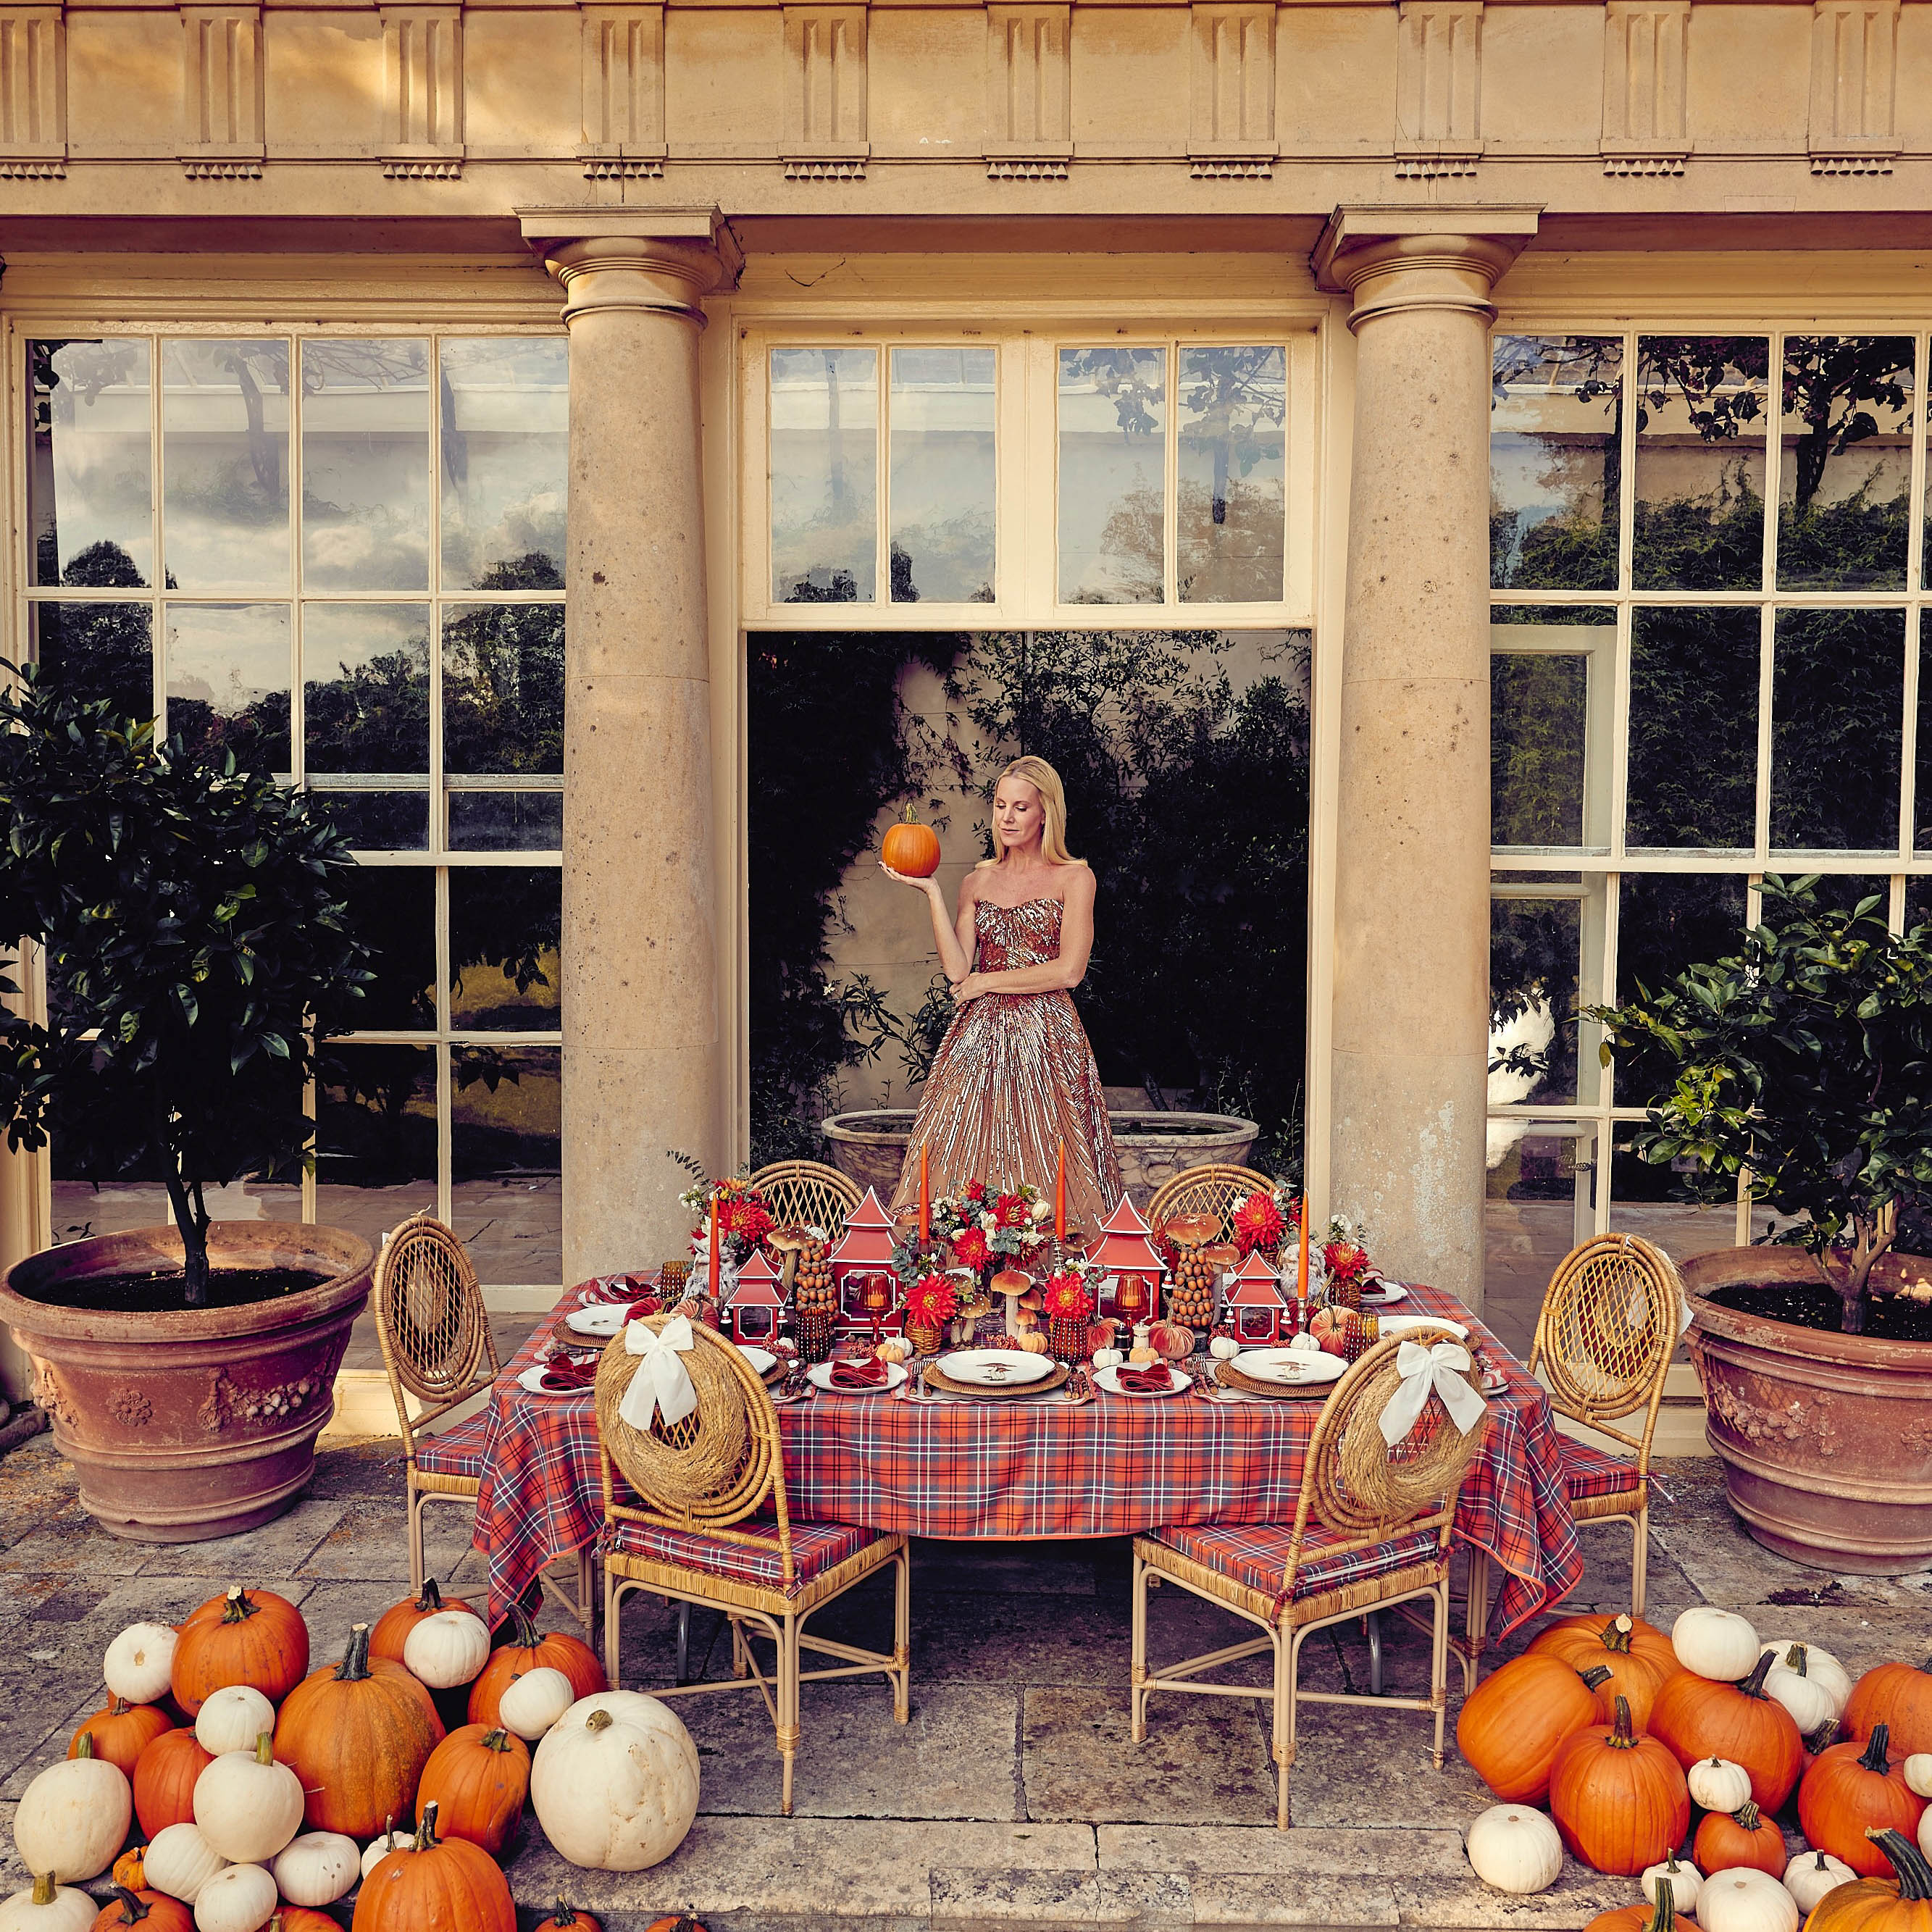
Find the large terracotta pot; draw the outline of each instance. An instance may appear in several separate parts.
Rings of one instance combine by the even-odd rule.
[[[1820,1280],[1817,1264],[1799,1250],[1761,1246],[1721,1250],[1693,1258],[1682,1268],[1694,1317],[1689,1349],[1706,1394],[1708,1442],[1725,1466],[1729,1501],[1756,1540],[1795,1561],[1838,1572],[1897,1575],[1932,1567],[1932,1342],[1895,1342],[1799,1327],[1722,1306],[1708,1299],[1713,1290],[1735,1286]],[[1932,1263],[1918,1256],[1885,1256],[1874,1271],[1876,1280],[1916,1282],[1932,1277]]]
[[[256,1528],[285,1511],[311,1477],[316,1438],[333,1412],[333,1388],[353,1323],[369,1294],[374,1250],[357,1234],[312,1224],[215,1222],[208,1232],[214,1269],[289,1269],[326,1276],[318,1286],[274,1299],[226,1307],[154,1313],[106,1312],[64,1306],[63,1286],[88,1277],[180,1268],[183,1244],[173,1228],[153,1226],[46,1250],[14,1265],[0,1287],[0,1315],[34,1364],[34,1400],[50,1414],[55,1444],[77,1470],[82,1503],[111,1534],[145,1541],[188,1543]]]

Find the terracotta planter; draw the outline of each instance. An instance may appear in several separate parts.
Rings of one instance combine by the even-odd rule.
[[[236,1534],[266,1523],[284,1511],[310,1479],[316,1437],[333,1414],[333,1386],[355,1318],[368,1300],[374,1254],[367,1240],[344,1231],[310,1224],[218,1222],[208,1231],[214,1269],[292,1269],[327,1276],[320,1285],[285,1297],[231,1307],[146,1314],[91,1310],[63,1305],[63,1285],[92,1277],[181,1267],[183,1246],[172,1227],[148,1228],[57,1246],[17,1263],[0,1286],[0,1315],[34,1364],[34,1400],[50,1413],[56,1446],[76,1466],[82,1504],[111,1534],[149,1542],[188,1542]]]
[[[1694,1316],[1689,1348],[1706,1395],[1708,1442],[1726,1467],[1728,1498],[1754,1538],[1800,1563],[1840,1572],[1894,1575],[1932,1568],[1932,1342],[1895,1342],[1802,1328],[1722,1306],[1708,1298],[1722,1287],[1820,1280],[1816,1264],[1801,1250],[1765,1246],[1721,1250],[1694,1258],[1682,1268]],[[1932,1267],[1924,1257],[1887,1256],[1875,1272],[1880,1280],[1923,1281]]]

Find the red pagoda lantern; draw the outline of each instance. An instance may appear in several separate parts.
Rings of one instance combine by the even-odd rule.
[[[1124,1193],[1088,1251],[1088,1258],[1100,1266],[1098,1312],[1101,1318],[1116,1318],[1127,1327],[1157,1318],[1165,1264],[1151,1238],[1151,1229]]]

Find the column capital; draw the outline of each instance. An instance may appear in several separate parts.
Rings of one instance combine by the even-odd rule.
[[[589,313],[620,311],[681,314],[703,326],[702,297],[736,283],[744,260],[728,222],[715,206],[638,208],[580,206],[518,209],[524,238],[561,283],[566,297],[562,315],[567,323]]]
[[[1379,314],[1411,309],[1466,309],[1493,320],[1491,290],[1536,232],[1540,208],[1528,206],[1339,206],[1335,209],[1311,258],[1318,286],[1354,298],[1348,323],[1352,330]]]

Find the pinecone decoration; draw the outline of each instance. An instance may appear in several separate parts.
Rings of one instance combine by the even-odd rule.
[[[814,1242],[807,1244],[800,1252],[794,1280],[794,1297],[797,1312],[801,1316],[812,1314],[833,1315],[837,1311],[838,1294],[829,1266],[830,1243]]]

